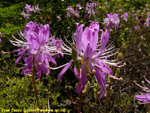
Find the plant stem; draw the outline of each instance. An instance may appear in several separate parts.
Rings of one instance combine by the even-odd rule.
[[[33,73],[32,77],[34,89],[35,94],[37,102],[37,105],[40,110],[40,108],[39,99],[37,93],[35,81],[35,71],[34,58],[33,60]]]
[[[95,106],[95,110],[97,113],[97,104],[98,92],[98,81],[97,83],[96,90],[95,94],[96,93]]]
[[[104,113],[106,113],[106,109],[107,101],[109,96],[111,84],[112,84],[113,80],[114,79],[110,78],[110,82],[108,88],[106,89],[108,89],[105,100],[104,105]],[[113,72],[113,76],[115,73],[116,67],[114,67]]]
[[[81,107],[81,102],[82,94],[82,90],[79,94],[79,98],[78,107],[78,113],[80,113]]]
[[[148,113],[150,113],[149,106],[149,104],[146,104],[147,112]]]

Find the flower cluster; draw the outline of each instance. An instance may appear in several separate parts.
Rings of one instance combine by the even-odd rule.
[[[125,21],[127,21],[128,15],[128,13],[125,13],[121,15],[121,18]]]
[[[136,99],[140,101],[143,101],[138,103],[142,104],[150,104],[150,89],[149,88],[145,86],[144,81],[142,81],[143,86],[142,86],[138,84],[134,81],[136,85],[140,87],[142,90],[146,92],[147,93],[143,93],[140,95],[136,95],[135,98]],[[145,81],[149,84],[150,84],[150,81],[147,79],[146,79],[145,75],[144,77]],[[150,106],[149,105],[149,107],[150,107]]]
[[[118,25],[120,21],[119,16],[118,18],[118,14],[114,13],[115,14],[109,13],[111,14],[107,14],[107,18],[104,19],[104,24],[106,24],[106,28],[110,29],[113,25],[114,28],[115,26],[115,31],[117,26],[118,27],[120,26]]]
[[[108,42],[110,34],[110,30],[106,29],[105,32],[102,29],[101,32],[102,32],[101,36],[101,40],[99,42],[98,39],[99,27],[99,23],[95,22],[92,22],[90,26],[91,27],[86,27],[83,32],[83,28],[84,24],[79,25],[77,22],[77,29],[75,34],[73,38],[73,41],[72,48],[68,48],[70,47],[64,45],[64,47],[67,52],[72,54],[72,60],[70,60],[69,64],[68,62],[59,74],[58,78],[61,83],[62,81],[62,77],[65,72],[70,66],[74,61],[75,65],[74,70],[75,75],[79,80],[78,85],[76,91],[77,93],[81,92],[86,83],[86,75],[89,74],[94,74],[95,76],[96,81],[101,85],[101,89],[100,98],[102,97],[103,93],[103,91],[106,91],[106,84],[105,77],[107,73],[111,78],[113,78],[119,80],[121,80],[121,78],[117,78],[114,76],[113,75],[112,71],[109,67],[109,65],[114,66],[120,67],[124,65],[121,65],[122,62],[118,62],[118,59],[114,60],[110,60],[109,57],[114,56],[118,51],[114,52],[116,53],[111,53],[115,51],[114,46],[110,45],[106,46]]]
[[[85,15],[90,17],[95,15],[96,12],[97,14],[97,11],[95,11],[96,7],[99,6],[99,3],[94,2],[92,3],[86,3],[86,9],[87,15]]]
[[[68,13],[67,14],[67,18],[70,18],[70,13],[78,18],[79,18],[79,9],[81,9],[81,4],[79,3],[78,5],[77,3],[76,10],[73,9],[72,6],[68,6],[67,9]]]
[[[38,4],[35,6],[30,7],[32,6],[28,4],[27,3],[21,14],[23,17],[29,19],[30,13],[31,12],[35,13],[39,13],[39,5]]]
[[[18,56],[19,56],[15,62],[15,67],[21,58],[23,58],[25,63],[25,66],[22,72],[23,73],[26,75],[30,74],[32,73],[32,69],[33,65],[37,67],[37,72],[38,78],[41,77],[42,70],[48,75],[50,71],[49,72],[48,66],[49,68],[49,62],[53,62],[56,66],[56,62],[54,58],[51,57],[54,56],[59,53],[61,53],[61,51],[59,51],[61,47],[57,43],[57,41],[51,43],[54,37],[49,38],[50,31],[49,29],[49,25],[47,24],[43,26],[41,23],[40,27],[37,23],[34,23],[31,21],[25,25],[24,33],[22,33],[21,30],[19,34],[23,40],[23,41],[18,39],[13,36],[13,37],[16,41],[9,40],[15,46],[22,47],[19,49],[12,52],[18,52]],[[6,53],[13,53],[11,52],[3,52]],[[57,49],[58,47],[59,49],[59,50]]]
[[[141,26],[138,25],[134,26],[134,29],[137,31],[140,27]]]

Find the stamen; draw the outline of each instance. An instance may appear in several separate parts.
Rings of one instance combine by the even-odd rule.
[[[120,79],[121,82],[123,80],[121,76]]]
[[[85,60],[86,59],[82,59],[81,62],[81,64],[83,64]]]
[[[47,66],[48,69],[50,69],[50,66]]]
[[[93,69],[92,72],[93,74],[96,73],[96,70]]]

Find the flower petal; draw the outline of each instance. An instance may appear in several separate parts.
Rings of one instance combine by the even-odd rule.
[[[61,83],[62,81],[62,77],[63,75],[70,66],[72,64],[73,60],[70,60],[70,61],[62,70],[59,74],[58,78]]]
[[[96,80],[97,80],[101,87],[101,91],[99,99],[100,98],[101,98],[103,94],[103,91],[106,91],[106,86],[105,75],[106,77],[105,73],[101,72],[98,68],[95,68],[96,71],[95,76]]]
[[[22,51],[22,54],[16,59],[15,64],[15,68],[17,64],[22,57],[26,51],[25,49],[23,53]]]
[[[150,101],[150,93],[147,94],[140,95],[136,95],[135,98],[136,99],[140,101],[146,102]]]
[[[83,29],[84,24],[81,24],[79,27],[79,23],[75,24],[77,25],[77,30],[76,31],[77,35],[76,42],[76,47],[79,54],[80,54],[80,53],[82,49],[82,45],[83,47],[82,43],[82,39]]]
[[[80,76],[78,71],[77,70],[76,65],[74,68],[74,73],[77,78],[80,79]]]

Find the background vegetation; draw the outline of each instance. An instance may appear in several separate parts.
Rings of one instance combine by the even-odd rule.
[[[34,5],[39,4],[40,10],[40,14],[31,14],[30,20],[38,23],[39,24],[44,24],[48,23],[50,27],[51,36],[54,35],[59,38],[61,34],[63,40],[64,34],[68,40],[71,40],[72,32],[75,32],[76,28],[76,22],[83,23],[87,25],[93,20],[100,22],[100,28],[104,30],[103,19],[107,17],[106,13],[118,13],[120,18],[123,13],[128,12],[129,16],[127,22],[121,20],[116,32],[113,28],[111,35],[110,42],[113,41],[117,48],[120,48],[120,51],[123,55],[123,60],[128,64],[120,69],[119,77],[123,77],[123,82],[114,80],[111,88],[111,92],[109,96],[107,107],[107,111],[110,113],[146,113],[146,105],[139,105],[137,101],[135,101],[134,96],[140,93],[142,90],[133,83],[134,79],[139,85],[143,79],[143,74],[149,79],[150,65],[150,28],[146,27],[141,20],[141,17],[145,21],[147,17],[150,6],[149,2],[145,0],[107,0],[107,4],[105,0],[38,0],[0,0],[0,37],[2,41],[0,44],[0,50],[7,51],[11,51],[17,49],[17,47],[15,47],[8,41],[13,38],[11,36],[12,34],[18,38],[19,38],[18,31],[20,30],[24,30],[24,27],[29,20],[24,18],[21,14],[23,9],[26,4]],[[15,69],[14,64],[17,57],[16,54],[2,54],[1,52],[0,57],[0,108],[30,109],[29,108],[33,109],[37,108],[36,103],[33,87],[32,80],[29,76],[25,76],[21,74],[21,69],[18,68],[22,65],[17,65],[18,69]],[[70,68],[63,77],[63,83],[60,83],[57,78],[60,71],[53,71],[47,76],[43,73],[42,77],[39,79],[36,78],[38,95],[40,100],[40,104],[43,109],[50,107],[52,109],[63,109],[61,108],[71,109],[72,113],[77,113],[78,95],[75,91],[76,87],[75,85],[78,81],[74,75],[73,71],[73,67]],[[103,112],[104,104],[105,97],[103,95],[102,99],[98,99],[97,95],[101,88],[90,79],[91,84],[96,88],[92,88],[83,96],[81,104],[82,106],[81,111],[84,113],[96,113]],[[93,16],[89,18],[85,18],[85,6],[87,2],[97,2],[101,4],[97,7],[98,13]],[[66,10],[68,6],[72,6],[75,10],[77,3],[81,3],[82,8],[80,11],[80,17],[78,18],[72,15],[69,19],[66,16],[67,12]],[[70,60],[70,57],[66,56],[64,60],[56,59],[59,65],[64,63]],[[135,31],[134,26],[139,25],[139,29]],[[57,17],[60,13],[61,21],[58,20]],[[149,8],[145,11],[144,8]],[[145,6],[146,3],[149,6]],[[122,11],[118,10],[122,8]]]

